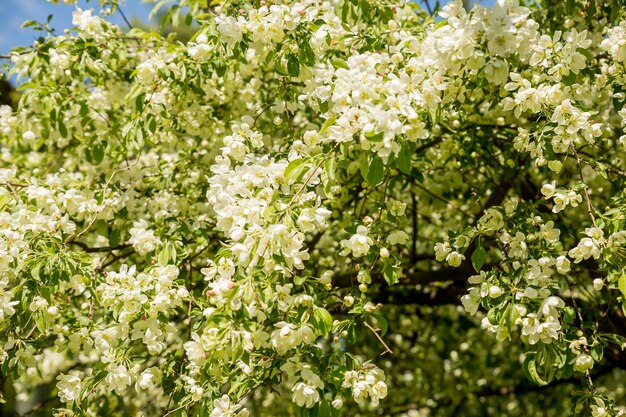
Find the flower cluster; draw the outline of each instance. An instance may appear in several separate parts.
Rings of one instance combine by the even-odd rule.
[[[358,403],[363,403],[368,399],[375,407],[379,401],[387,396],[387,386],[385,383],[385,377],[381,370],[375,367],[370,367],[366,364],[360,371],[350,371],[346,373],[342,386],[351,389],[353,394],[354,400]]]
[[[615,415],[611,400],[601,392],[618,393],[619,373],[596,376],[596,363],[618,367],[625,335],[619,327],[626,290],[626,195],[624,191],[626,71],[625,25],[613,3],[604,10],[581,0],[549,8],[500,0],[490,7],[465,8],[460,0],[446,3],[438,21],[415,2],[337,0],[204,2],[156,1],[156,9],[174,32],[182,21],[199,30],[184,42],[135,28],[125,32],[92,10],[75,9],[72,29],[61,36],[44,35],[30,47],[12,52],[10,74],[25,82],[18,104],[0,107],[0,370],[14,391],[18,410],[26,409],[42,386],[53,386],[68,415],[128,415],[204,414],[215,417],[282,414],[285,408],[304,416],[393,414],[402,409],[406,415],[454,415],[461,386],[468,415],[504,409],[513,416],[532,413],[535,401],[490,394],[517,392],[517,367],[540,386],[583,372],[584,395],[575,397],[574,411],[588,410],[595,415]],[[555,404],[569,403],[569,384],[551,385]],[[43,415],[59,404],[47,400],[30,411]],[[104,16],[118,9],[117,2],[106,2]],[[581,7],[563,20],[559,10]]]

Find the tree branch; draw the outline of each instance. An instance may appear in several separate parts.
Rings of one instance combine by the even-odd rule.
[[[364,324],[375,336],[385,349],[380,355],[382,356],[386,354],[386,353],[393,354],[393,352],[385,342],[382,338],[379,333],[380,329],[376,329],[372,327],[369,323],[365,322],[364,323]]]

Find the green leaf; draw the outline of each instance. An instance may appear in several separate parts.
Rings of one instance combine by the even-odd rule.
[[[284,175],[285,179],[290,179],[292,173],[297,172],[296,170],[304,163],[304,159],[300,158],[297,158],[289,163],[284,172]]]
[[[364,135],[367,140],[373,142],[380,142],[382,141],[384,137],[384,133],[382,132],[378,133],[368,133]]]
[[[563,310],[563,319],[564,323],[569,324],[573,323],[575,319],[576,315],[574,308],[570,306],[566,306]]]
[[[535,359],[535,353],[527,353],[525,360],[524,360],[522,368],[525,375],[528,379],[532,381],[536,384],[542,386],[549,384],[539,376],[536,366]]]
[[[40,281],[40,271],[42,266],[42,262],[37,262],[32,268],[30,272],[31,276],[37,281]]]
[[[169,245],[165,245],[162,250],[158,253],[157,258],[158,264],[163,267],[167,265],[170,259],[170,250]]]
[[[492,325],[496,325],[499,324],[498,314],[498,310],[495,308],[491,308],[488,312],[487,317],[489,321]]]
[[[415,150],[415,143],[411,142],[404,142],[399,153],[397,157],[397,166],[399,170],[405,174],[410,175],[412,166],[411,159],[413,154]]]
[[[351,234],[355,234],[358,226],[357,224],[352,224],[350,225],[345,227],[344,229],[347,233]]]
[[[95,386],[101,381],[108,375],[108,371],[104,370],[98,372],[94,378],[93,382],[93,386]]]
[[[298,77],[300,72],[300,64],[298,58],[294,55],[290,55],[288,59],[287,66],[288,74],[293,77]]]
[[[100,219],[95,223],[97,233],[103,237],[107,237],[109,232],[108,231],[108,224],[105,220],[101,219]]]
[[[62,137],[66,138],[68,136],[68,132],[67,128],[64,123],[61,117],[58,120],[58,125],[59,133],[60,133]]]
[[[367,180],[368,170],[369,172],[369,162],[367,158],[364,158],[360,166],[360,172],[364,180]]]
[[[320,331],[321,335],[327,335],[331,331],[332,327],[332,317],[329,312],[325,309],[321,307],[316,307],[312,318],[312,322],[315,328]]]
[[[121,237],[119,230],[113,229],[109,231],[109,235],[108,239],[109,241],[109,245],[114,248],[120,245]]]
[[[371,159],[368,167],[368,171],[366,177],[368,184],[373,187],[374,186],[381,182],[384,176],[384,165],[382,159],[376,155]]]
[[[371,7],[369,3],[369,0],[361,0],[359,3],[359,4],[361,11],[362,16],[366,16],[370,14],[370,11]]]
[[[146,93],[144,92],[140,92],[142,93],[138,94],[135,100],[135,105],[136,109],[138,112],[142,112],[145,103],[145,99]]]
[[[336,159],[333,157],[331,157],[325,161],[324,166],[326,173],[328,177],[331,181],[335,180],[336,176],[336,168],[337,164],[336,163]]]
[[[377,326],[380,330],[380,337],[385,336],[388,330],[388,322],[382,315],[374,313],[371,316],[375,318],[377,322]]]
[[[331,407],[328,401],[324,400],[323,399],[319,405],[319,408],[317,416],[320,417],[331,417]]]
[[[330,58],[330,62],[333,66],[335,69],[342,68],[348,70],[349,70],[349,67],[346,61],[342,59],[334,57],[332,58]]]
[[[477,240],[476,248],[475,249],[471,257],[472,265],[477,273],[478,272],[479,272],[483,265],[486,257],[486,251],[481,245],[479,240]]]
[[[275,50],[271,50],[267,55],[264,63],[266,67],[268,64],[273,63],[276,57],[276,52]]]
[[[353,344],[356,340],[356,328],[352,322],[348,327],[347,330],[347,337],[346,339],[348,343]]]
[[[579,47],[576,50],[587,58],[588,61],[592,62],[594,59],[593,55],[591,53],[588,49]]]
[[[90,148],[89,147],[85,147],[84,152],[85,152],[85,156],[88,162],[92,164],[94,163],[93,160],[93,156]]]
[[[599,362],[602,360],[604,352],[604,348],[601,343],[596,343],[596,344],[592,346],[590,350],[590,354],[594,361]]]
[[[21,28],[26,28],[30,27],[35,26],[37,25],[37,21],[33,20],[27,20],[29,21],[25,21],[21,26]]]
[[[573,85],[576,81],[576,74],[575,74],[572,72],[571,72],[567,75],[563,75],[561,80],[564,85],[569,86]]]
[[[306,64],[311,66],[315,64],[315,56],[314,52],[310,46],[308,42],[303,42],[300,46],[303,58],[306,63]]]
[[[335,333],[340,333],[344,330],[349,326],[350,322],[349,320],[345,320],[341,321],[338,321],[335,325],[332,330]]]
[[[329,117],[324,123],[319,132],[320,136],[331,126],[333,125],[336,120],[336,118],[334,117]]]
[[[156,120],[153,116],[149,118],[151,119],[150,120],[148,124],[148,128],[151,133],[155,133],[157,127],[157,123]]]
[[[294,278],[294,284],[297,286],[302,286],[308,277],[301,275],[296,275]]]
[[[168,248],[169,246],[170,254],[170,258],[174,264],[176,264],[177,258],[177,251],[175,245],[172,243],[167,243]]]
[[[40,312],[35,312],[33,316],[34,316],[35,323],[37,328],[42,334],[45,333],[46,327],[45,320],[43,314]]]
[[[433,30],[435,31],[443,27],[448,25],[448,21],[446,20],[442,20],[438,22],[433,26]]]
[[[282,59],[276,59],[275,63],[274,64],[274,68],[277,73],[284,76],[289,75],[287,69],[283,66],[283,62]]]
[[[92,152],[93,160],[93,164],[97,165],[102,161],[104,157],[104,153],[106,145],[102,143],[98,143],[93,146]]]
[[[383,270],[383,276],[385,280],[388,284],[389,286],[393,285],[398,282],[397,281],[397,277],[395,276],[393,266],[392,267],[391,262],[388,261],[384,263]]]
[[[412,168],[411,171],[411,176],[416,179],[419,183],[423,183],[424,179],[424,177],[421,171],[420,171],[416,168]]]
[[[623,296],[626,297],[626,274],[622,274],[618,281],[618,286]]]

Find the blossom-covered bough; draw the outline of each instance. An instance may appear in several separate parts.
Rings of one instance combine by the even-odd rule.
[[[444,6],[439,19],[414,3],[387,0],[215,1],[183,0],[156,4],[173,25],[194,24],[198,32],[186,44],[154,33],[116,27],[94,11],[76,9],[72,29],[10,53],[9,72],[20,79],[22,95],[17,108],[0,107],[0,375],[3,415],[112,416],[438,416],[617,415],[624,400],[626,263],[626,108],[626,24],[620,2],[570,1],[527,6],[508,0],[466,11],[458,1]],[[116,11],[118,4],[105,2],[105,10]]]

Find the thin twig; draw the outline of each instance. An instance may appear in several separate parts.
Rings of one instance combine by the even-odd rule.
[[[579,175],[581,180],[585,186],[583,189],[584,194],[587,205],[587,210],[591,218],[594,227],[597,227],[595,217],[593,213],[594,210],[587,190],[587,186],[583,177],[581,161],[575,148],[573,146],[573,151],[576,157],[577,165],[578,165]]]
[[[266,383],[271,380],[271,379],[274,375],[274,369],[276,368],[272,368],[266,378],[258,382],[253,386],[250,388],[243,394],[237,399],[236,404],[240,403],[253,392],[260,387]]]
[[[368,187],[365,191],[365,193],[363,197],[363,201],[362,202],[361,207],[358,214],[357,215],[356,210],[355,208],[355,213],[356,217],[360,219],[361,218],[363,217],[363,213],[365,209],[365,207],[371,188]],[[357,193],[357,198],[358,196],[358,195],[361,192]],[[358,206],[358,202],[357,201],[356,206]]]
[[[11,54],[7,55],[0,55],[0,59],[11,59],[13,56],[18,55],[24,55],[35,51],[38,49],[32,48],[17,52],[11,52]]]
[[[84,242],[76,241],[75,241],[70,242],[70,243],[78,246],[84,250],[84,251],[89,253],[100,252],[110,252],[114,250],[119,250],[124,249],[131,246],[132,245],[126,244],[121,244],[115,247],[90,247],[86,244]]]
[[[19,188],[24,188],[29,186],[28,184],[24,184],[9,182],[2,182],[0,185],[5,185],[14,187]]]
[[[4,185],[8,187],[10,189],[14,196],[16,201],[21,201],[21,199],[15,189],[14,184],[10,183],[0,183],[0,185]]]
[[[162,417],[166,417],[190,405],[192,403],[186,403],[188,404],[184,404],[172,410],[165,413]]]
[[[193,323],[191,314],[193,305],[194,304],[193,293],[194,288],[193,283],[193,273],[192,262],[191,258],[187,261],[189,288],[189,297],[187,313],[187,317],[189,321],[188,331],[187,336],[187,340],[191,340],[192,334],[192,329]]]
[[[30,338],[34,332],[37,327],[36,323],[31,329],[27,335],[26,335],[25,339],[30,339]]]
[[[168,411],[173,398],[174,392],[173,390],[169,397],[169,399],[166,405],[165,410],[166,416]]]
[[[381,218],[383,210],[384,210],[386,204],[387,198],[387,192],[390,179],[391,178],[387,177],[385,182],[383,194],[382,203],[376,218],[373,220],[377,221]]]
[[[465,172],[462,168],[458,171],[460,172],[463,179],[468,186],[471,194],[474,198],[476,203],[480,210],[480,212],[484,212],[485,210],[484,206],[478,195],[476,189],[469,178],[468,179]]]
[[[428,12],[431,16],[433,15],[433,11],[431,6],[430,5],[429,0],[423,0],[422,3],[425,4]]]
[[[137,165],[141,157],[141,153],[138,153],[136,161],[132,165],[128,165],[125,167],[119,168],[114,171],[113,172],[106,182],[103,189],[102,203],[87,226],[76,235],[71,235],[66,239],[64,243],[68,243],[73,240],[78,238],[88,231],[95,222],[100,214],[104,209],[106,205],[106,195],[108,191],[110,184],[116,175],[121,172],[130,169],[136,165]]]
[[[580,309],[578,305],[574,296],[574,293],[570,284],[569,280],[567,276],[565,276],[565,282],[567,286],[570,293],[570,297],[577,314],[581,327],[582,329],[583,325],[583,318],[581,314]]]
[[[96,272],[100,272],[104,270],[107,267],[119,260],[125,257],[127,257],[134,253],[134,250],[132,250],[126,253],[120,253],[116,255],[114,255],[112,259],[106,262],[99,266],[96,270]]]
[[[202,248],[202,249],[198,251],[189,258],[189,261],[190,263],[199,256],[206,251],[209,247],[209,245],[206,246]]]
[[[288,208],[290,208],[295,201],[306,188],[310,180],[314,177],[318,170],[325,161],[327,159],[321,158],[319,163],[312,169],[310,173],[301,186],[294,195],[288,204],[287,207],[281,216],[281,220],[286,213]],[[331,151],[333,151],[338,147],[339,143],[337,143]]]
[[[415,193],[411,187],[410,191],[411,195],[412,209],[412,244],[411,259],[411,263],[414,264],[417,260],[417,244],[418,224],[417,201]]]
[[[253,128],[256,124],[261,115],[262,115],[270,108],[275,104],[275,101],[278,96],[278,90],[268,101],[265,106],[263,106],[255,116],[252,124]]]
[[[103,189],[102,202],[100,206],[90,222],[78,235],[70,235],[63,243],[68,243],[84,234],[95,222],[100,213],[105,209],[106,203],[106,193],[107,193],[109,184],[118,173],[127,170],[129,170],[138,164],[141,158],[142,154],[140,149],[137,155],[135,162],[131,165],[128,163],[128,159],[125,159],[126,167],[116,169],[107,180]],[[155,85],[151,92],[147,100],[149,102],[151,101],[158,86],[159,85]],[[139,118],[142,116],[148,106],[144,105],[138,117]]]
[[[129,28],[129,29],[133,29],[133,27],[125,15],[123,11],[119,5],[118,3],[117,7],[117,11],[118,10],[121,16]]]
[[[424,151],[436,145],[441,142],[442,142],[443,138],[443,136],[441,136],[435,139],[416,148],[414,152],[415,154],[419,154]]]
[[[432,197],[444,203],[450,207],[466,215],[471,216],[472,216],[472,214],[467,212],[456,205],[456,204],[449,200],[434,193],[418,183],[413,184],[428,194]]]
[[[380,354],[381,356],[387,353],[392,354],[393,354],[393,352],[381,337],[378,332],[381,330],[379,329],[374,329],[369,323],[365,322],[364,323],[364,324],[375,336],[384,347],[386,349]]]
[[[599,161],[593,161],[595,162],[599,162],[604,165],[607,165],[611,167],[611,169],[607,169],[607,171],[615,173],[620,176],[625,177],[626,177],[626,171],[622,171],[618,166],[607,160],[603,160]],[[599,158],[595,155],[579,150],[579,154],[592,158],[596,159]],[[580,160],[583,161],[588,164],[586,165],[591,165],[591,162],[587,160],[583,159]],[[567,155],[570,157],[572,156]]]

